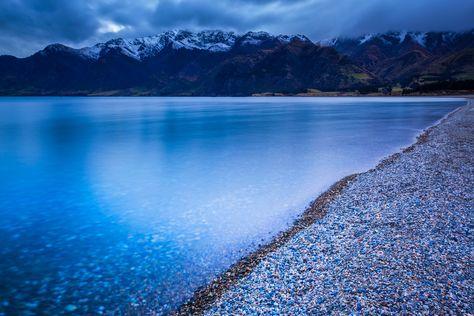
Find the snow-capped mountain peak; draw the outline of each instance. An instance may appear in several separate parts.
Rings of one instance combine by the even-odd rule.
[[[249,45],[258,45],[262,43],[262,42],[271,38],[271,36],[269,33],[260,31],[258,32],[252,32],[252,31],[245,34],[241,37],[241,42],[240,44],[244,46]]]
[[[125,55],[138,60],[142,60],[157,54],[167,47],[174,49],[201,50],[205,50],[213,52],[225,52],[231,50],[235,45],[238,40],[240,46],[259,45],[265,41],[276,40],[283,44],[296,40],[311,42],[305,35],[282,35],[274,36],[266,32],[249,32],[242,34],[217,30],[210,30],[197,32],[193,32],[184,30],[172,30],[156,35],[131,39],[116,38],[103,43],[77,50],[83,57],[91,59],[97,59],[101,56],[112,51],[117,51]]]
[[[295,34],[297,35],[281,35],[277,36],[277,38],[280,42],[284,43],[288,43],[292,41],[296,40],[304,42],[311,42],[311,40],[307,37],[305,35],[299,34]]]
[[[323,40],[319,41],[318,43],[323,46],[334,46],[341,42],[348,41],[355,41],[359,45],[370,44],[376,42],[380,42],[385,45],[396,45],[401,44],[406,41],[412,41],[422,46],[426,46],[426,38],[428,33],[424,32],[416,32],[401,31],[397,32],[377,33],[370,33],[354,38],[338,38]]]
[[[368,34],[364,35],[361,39],[360,37],[359,42],[361,44],[363,44],[369,41],[370,40],[374,37],[374,34]]]
[[[167,47],[175,49],[202,50],[206,50],[214,52],[221,52],[230,50],[237,39],[237,35],[233,32],[227,32],[214,30],[197,32],[198,33],[182,30],[175,30],[162,33],[158,35],[128,39],[119,38],[110,40],[104,43],[100,43],[90,47],[86,47],[79,50],[81,54],[88,58],[97,59],[102,55],[107,53],[113,50],[117,50],[121,53],[135,59],[140,60],[155,55]]]
[[[396,45],[404,43],[406,41],[411,41],[423,46],[425,45],[425,41],[426,33],[424,32],[416,32],[401,31],[397,32],[375,33],[366,34],[357,38],[359,45],[368,44],[372,43],[375,41],[381,42],[386,45]]]
[[[172,34],[170,34],[170,39],[175,49],[183,48],[193,50],[191,49],[196,49],[207,50],[217,52],[230,50],[234,44],[237,37],[234,32],[226,32],[215,30],[209,31],[203,31],[196,33],[191,32],[187,31],[176,31]]]
[[[282,35],[282,34],[275,36],[263,31],[257,32],[248,32],[243,35],[238,38],[240,38],[239,43],[242,46],[260,45],[266,41],[277,41],[283,44],[289,43],[292,41],[297,40],[305,42],[312,42],[305,36],[300,34],[292,35]]]

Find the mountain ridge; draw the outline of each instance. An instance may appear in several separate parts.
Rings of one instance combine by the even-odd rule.
[[[207,50],[213,52],[224,52],[235,48],[234,45],[245,46],[258,45],[265,41],[277,41],[281,43],[287,43],[297,39],[303,41],[311,42],[311,40],[305,36],[300,34],[290,35],[271,35],[270,33],[261,31],[256,32],[250,31],[245,33],[239,34],[232,31],[227,32],[218,30],[210,30],[197,32],[193,32],[185,30],[174,30],[164,32],[160,34],[134,38],[114,38],[105,42],[86,47],[78,48],[74,48],[58,43],[51,44],[35,53],[46,54],[60,50],[78,54],[85,58],[89,58],[97,60],[100,56],[110,50],[119,49],[124,54],[139,60],[151,57],[169,46],[175,49],[202,50]]]
[[[405,89],[418,90],[433,84],[455,86],[460,83],[462,87],[472,89],[474,77],[473,63],[474,31],[458,32],[391,32],[365,35],[353,38],[342,37],[330,40],[313,42],[304,35],[272,35],[266,32],[249,32],[241,34],[216,30],[193,32],[182,30],[174,30],[151,36],[129,39],[117,38],[88,47],[76,49],[60,44],[52,44],[30,56],[21,58],[6,55],[0,56],[0,95],[83,95],[108,93],[122,95],[249,95],[261,93],[276,93],[293,94],[311,91],[349,91],[370,92],[391,90],[395,86]]]
[[[333,47],[339,52],[347,56],[379,78],[383,78],[387,81],[404,86],[417,87],[435,82],[456,80],[463,77],[469,80],[474,80],[474,73],[472,69],[474,62],[473,54],[468,50],[474,48],[474,29],[463,32],[391,32],[361,36],[356,38],[341,38],[328,42],[327,46]],[[468,59],[464,65],[456,64],[451,64],[450,67],[444,68],[439,64],[442,59],[447,60],[451,54],[459,55],[461,53]]]

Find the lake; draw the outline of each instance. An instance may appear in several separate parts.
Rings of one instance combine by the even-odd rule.
[[[452,98],[138,98],[27,97],[21,98],[0,98],[0,284],[0,313],[45,314],[75,313],[80,314],[169,312],[190,297],[195,289],[205,284],[240,258],[288,227],[309,202],[342,177],[371,168],[382,158],[413,142],[417,134],[466,101]]]

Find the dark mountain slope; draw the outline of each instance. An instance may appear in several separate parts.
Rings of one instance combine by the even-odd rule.
[[[0,57],[0,94],[22,94],[55,95],[108,93],[125,94],[176,95],[246,95],[263,92],[277,92],[293,93],[304,92],[310,88],[325,90],[336,90],[355,89],[376,83],[371,74],[331,48],[318,46],[303,36],[274,36],[261,32],[250,32],[241,36],[220,32],[221,37],[212,38],[205,43],[201,41],[202,35],[182,31],[173,34],[151,39],[139,39],[131,41],[119,39],[80,50],[73,49],[59,44],[51,45],[28,58],[20,59],[4,56]]]
[[[384,34],[371,34],[353,39],[342,38],[323,43],[334,48],[342,54],[347,56],[360,66],[375,74],[382,83],[390,85],[417,86],[424,83],[440,81],[472,80],[473,75],[472,66],[474,62],[471,51],[474,47],[474,31],[458,33],[448,32],[430,32],[426,33],[416,32],[391,32]]]
[[[376,82],[369,73],[338,53],[334,49],[321,47],[308,42],[294,41],[287,45],[279,46],[271,50],[260,51],[252,54],[238,55],[227,60],[214,69],[209,81],[202,88],[201,93],[208,94],[214,91],[218,94],[232,95],[234,91],[238,91],[242,94],[249,94],[261,92],[274,92],[291,93],[304,92],[310,88],[325,90],[336,90],[356,89]]]
[[[384,34],[371,34],[358,38],[342,38],[316,43],[301,35],[285,35],[273,36],[264,32],[251,32],[241,35],[232,32],[206,31],[195,33],[184,31],[171,31],[155,36],[132,39],[115,39],[80,49],[75,49],[59,44],[53,44],[27,58],[18,58],[11,56],[0,56],[0,95],[86,95],[95,94],[118,95],[250,95],[256,93],[280,93],[295,94],[309,90],[334,91],[376,91],[380,88],[397,86],[415,90],[427,85],[442,89],[444,85],[474,89],[473,51],[474,47],[474,32],[453,33],[445,32],[392,32]]]

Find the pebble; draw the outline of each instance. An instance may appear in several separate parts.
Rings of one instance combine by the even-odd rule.
[[[74,305],[70,304],[65,307],[66,312],[72,312],[76,310],[78,308]]]
[[[474,281],[472,267],[474,260],[473,216],[474,212],[474,105],[472,101],[429,131],[427,138],[389,161],[368,172],[358,175],[329,206],[326,216],[291,238],[288,242],[263,259],[251,273],[238,281],[205,311],[205,315],[251,315],[366,314],[474,314]]]

